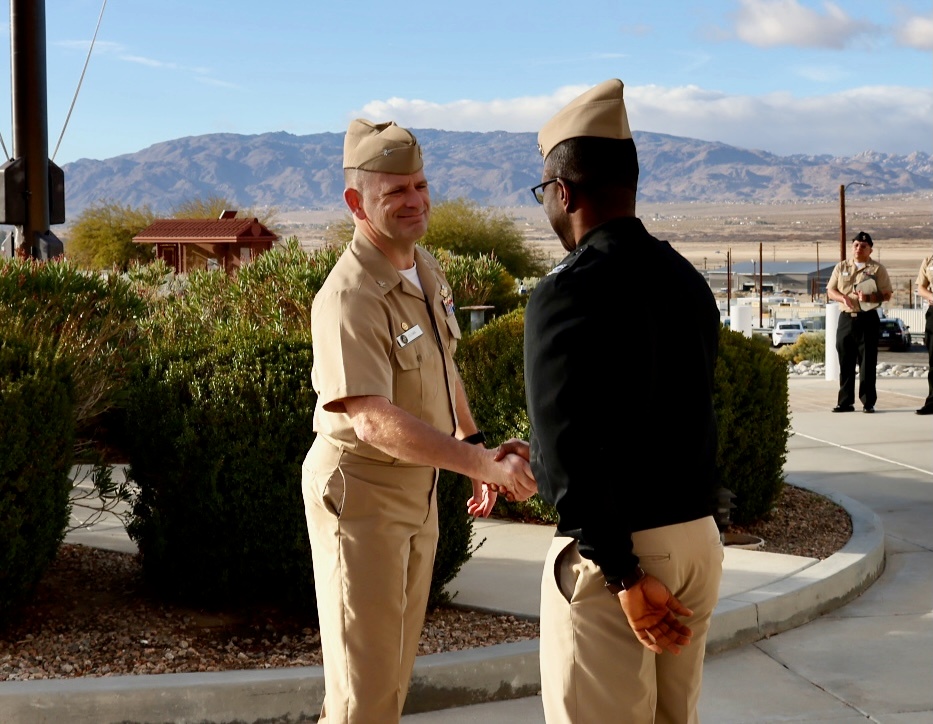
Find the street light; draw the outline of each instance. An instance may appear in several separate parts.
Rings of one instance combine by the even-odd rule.
[[[846,189],[852,185],[858,185],[869,186],[869,184],[861,182],[851,182],[845,185],[840,185],[840,261],[846,260],[846,249],[847,245],[846,234],[845,193]]]

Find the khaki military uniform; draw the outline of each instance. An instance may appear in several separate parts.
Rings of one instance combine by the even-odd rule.
[[[326,683],[322,722],[373,724],[398,721],[405,700],[425,614],[437,540],[436,469],[397,460],[357,438],[340,401],[353,396],[380,396],[445,433],[455,433],[455,369],[452,357],[461,334],[454,315],[451,291],[436,260],[420,247],[414,253],[424,293],[399,273],[382,253],[358,231],[315,298],[312,310],[314,353],[313,384],[318,396],[314,419],[316,438],[303,464],[303,494],[312,550]]]
[[[924,339],[929,358],[928,387],[928,395],[921,409],[928,409],[933,408],[933,304],[929,304],[925,314],[925,334]],[[916,281],[917,288],[924,288],[933,289],[933,254],[923,259]]]
[[[873,408],[877,399],[876,378],[878,339],[880,319],[876,310],[862,311],[858,302],[857,285],[869,278],[874,278],[878,291],[883,294],[893,292],[893,287],[885,267],[873,260],[868,260],[860,270],[853,258],[838,262],[827,285],[827,291],[835,290],[854,300],[854,309],[843,308],[837,329],[836,348],[840,365],[840,387],[837,400],[840,407],[854,406],[855,396],[855,369],[857,363],[859,383],[858,397],[865,408]]]

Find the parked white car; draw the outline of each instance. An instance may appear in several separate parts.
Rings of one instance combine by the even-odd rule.
[[[772,343],[774,347],[778,347],[789,344],[794,344],[805,331],[802,321],[778,321],[772,332]]]

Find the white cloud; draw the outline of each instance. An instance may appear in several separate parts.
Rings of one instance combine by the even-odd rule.
[[[796,97],[788,93],[775,93],[759,96],[738,96],[696,87],[626,86],[625,93],[629,118],[633,129],[726,143],[744,148],[760,149],[783,155],[800,153],[811,154],[851,155],[869,149],[896,153],[933,152],[933,90],[890,86],[864,87],[817,97]],[[590,86],[584,84],[559,88],[553,94],[486,101],[462,100],[446,103],[397,98],[373,100],[348,118],[363,116],[378,121],[393,120],[407,127],[467,131],[487,131],[536,132],[550,116]]]
[[[797,0],[739,0],[740,7],[735,17],[735,32],[738,38],[752,45],[760,47],[786,46],[820,48],[842,48],[855,37],[872,29],[872,23],[851,19],[837,4],[828,1],[823,3],[823,13],[804,6]]]
[[[636,129],[722,142],[744,148],[760,149],[783,155],[798,153],[848,155],[871,149],[899,153],[908,153],[919,150],[933,153],[933,90],[885,86],[863,87],[821,96],[801,98],[787,93],[773,93],[760,96],[733,96],[694,87],[668,88],[645,86],[627,90],[630,123]]]
[[[928,51],[933,50],[933,16],[915,16],[906,21],[902,26],[897,33],[897,38],[900,43],[905,46]]]
[[[203,66],[193,67],[186,66],[172,62],[163,61],[143,56],[125,54],[120,56],[122,60],[129,62],[138,64],[153,68],[192,73],[200,75],[210,75],[211,69]]]

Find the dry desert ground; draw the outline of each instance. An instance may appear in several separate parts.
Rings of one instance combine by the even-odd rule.
[[[724,268],[729,250],[734,263],[762,259],[766,262],[781,261],[817,261],[818,254],[821,267],[840,259],[840,203],[835,200],[773,204],[747,203],[699,203],[639,204],[638,214],[652,234],[668,241],[699,269]],[[849,241],[860,229],[869,232],[875,241],[873,257],[886,266],[897,290],[905,290],[915,279],[922,259],[933,251],[933,193],[877,197],[848,194],[846,200],[846,250],[850,247]],[[347,216],[343,211],[284,211],[277,218],[285,236],[297,236],[302,244],[310,248],[321,244],[328,224]],[[530,243],[541,247],[555,262],[563,256],[562,248],[551,230],[541,205],[498,209],[513,218]]]

